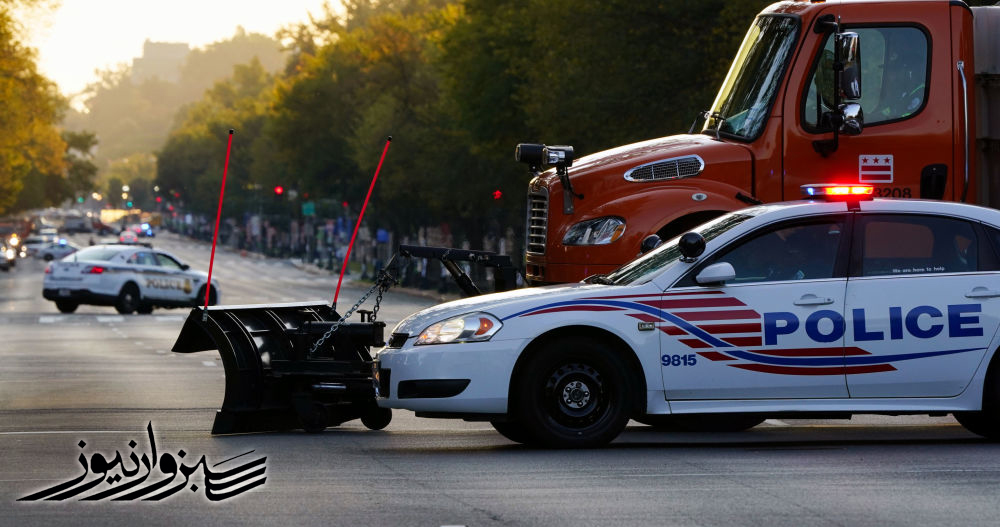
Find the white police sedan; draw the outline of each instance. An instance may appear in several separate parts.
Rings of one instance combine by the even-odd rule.
[[[856,414],[952,414],[971,432],[1000,440],[1000,264],[1000,211],[958,203],[909,200],[870,200],[871,188],[859,187],[810,187],[813,194],[831,193],[847,199],[791,202],[758,206],[726,214],[668,242],[607,275],[592,277],[582,283],[512,291],[450,302],[410,315],[394,329],[389,345],[378,353],[376,371],[379,406],[415,410],[419,416],[489,420],[500,433],[515,441],[559,447],[598,446],[614,440],[632,417],[649,424],[722,431],[748,429],[770,416],[825,417]]]
[[[119,313],[128,314],[135,312],[148,315],[155,307],[188,307],[200,304],[205,299],[206,273],[194,270],[169,253],[141,245],[116,245],[112,244],[87,247],[47,266],[43,283],[43,297],[54,302],[61,313],[73,313],[80,304],[105,305],[114,306]],[[209,303],[215,305],[220,297],[219,284],[213,280],[209,296]]]

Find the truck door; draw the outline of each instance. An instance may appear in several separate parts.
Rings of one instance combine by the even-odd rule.
[[[671,324],[661,328],[661,369],[667,399],[838,398],[847,396],[843,364],[844,302],[846,280],[847,215],[837,215],[797,220],[763,228],[712,256],[664,294],[661,304]],[[703,267],[719,262],[729,262],[736,271],[736,278],[719,287],[698,286],[693,279]]]
[[[968,386],[1000,324],[1000,280],[995,273],[982,272],[996,266],[996,256],[984,238],[986,232],[971,222],[953,218],[910,214],[857,215],[853,262],[857,262],[847,287],[847,317],[850,322],[846,345],[867,352],[861,356],[846,356],[850,397],[948,397],[958,395]],[[867,368],[851,372],[854,363]]]
[[[944,3],[907,3],[904,14],[886,4],[831,7],[824,14],[842,15],[842,30],[857,32],[860,39],[861,93],[864,127],[860,135],[850,136],[840,134],[835,146],[829,118],[833,103],[833,35],[804,31],[807,40],[790,76],[784,107],[785,199],[797,199],[800,185],[817,182],[838,183],[874,183],[876,197],[959,199],[962,189],[953,189],[952,99],[951,82],[954,66],[950,64],[948,4]]]

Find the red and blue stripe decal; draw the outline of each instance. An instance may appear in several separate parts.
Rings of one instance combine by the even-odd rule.
[[[659,330],[706,359],[732,367],[755,372],[784,375],[831,375],[860,374],[895,371],[894,362],[979,351],[984,348],[965,348],[924,352],[876,355],[857,347],[828,347],[781,349],[765,349],[762,340],[762,315],[737,299],[719,291],[705,291],[646,295],[600,296],[546,304],[512,314],[502,319],[568,312],[618,312],[643,322],[653,322]]]

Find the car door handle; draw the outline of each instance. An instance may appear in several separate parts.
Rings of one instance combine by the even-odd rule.
[[[813,294],[805,294],[799,299],[793,302],[794,304],[799,306],[822,305],[832,304],[835,301],[831,298],[823,297],[819,297]]]
[[[985,287],[980,286],[975,288],[971,291],[964,295],[969,298],[985,298],[1000,297],[1000,290],[995,290],[989,289]]]

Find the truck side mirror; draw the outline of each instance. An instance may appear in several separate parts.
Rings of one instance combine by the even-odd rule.
[[[850,136],[859,135],[862,133],[864,124],[863,113],[863,109],[859,103],[843,103],[840,107],[842,118],[841,132]]]
[[[696,276],[695,281],[699,284],[704,285],[721,283],[735,279],[735,271],[733,266],[727,262],[719,262],[706,267]]]
[[[839,49],[839,56],[843,65],[843,69],[840,79],[840,88],[846,100],[857,100],[861,98],[861,52],[859,35],[855,32],[844,32],[836,35],[836,44]]]

